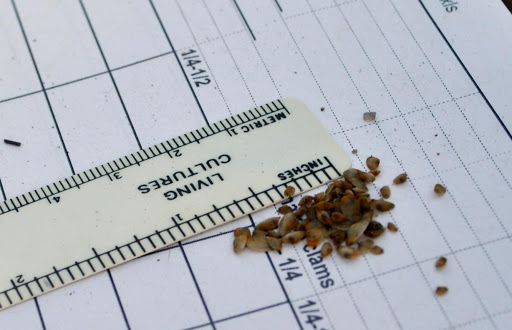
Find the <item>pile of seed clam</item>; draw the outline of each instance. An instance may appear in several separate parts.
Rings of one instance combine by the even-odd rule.
[[[391,211],[395,205],[387,200],[391,195],[391,189],[387,184],[379,189],[382,198],[372,199],[368,191],[367,184],[374,182],[379,173],[380,160],[372,155],[366,159],[367,172],[352,168],[345,171],[342,178],[331,183],[326,190],[313,196],[307,195],[301,198],[295,211],[286,203],[276,210],[282,216],[269,218],[256,225],[252,234],[249,228],[238,228],[234,230],[234,240],[233,245],[235,253],[239,253],[245,248],[259,252],[274,251],[280,252],[285,244],[296,244],[305,239],[307,245],[313,248],[320,246],[322,258],[328,257],[335,249],[342,258],[353,259],[366,254],[380,255],[384,253],[384,249],[373,242],[387,230],[394,233],[399,230],[394,223],[390,222],[385,226],[373,218],[375,213]],[[393,180],[393,184],[398,185],[405,183],[408,178],[406,173],[402,173]],[[442,185],[436,183],[434,191],[439,197],[447,191]],[[285,197],[292,197],[296,189],[289,185],[284,192]],[[444,268],[447,259],[443,257],[436,261],[436,269]],[[436,295],[442,296],[449,290],[445,287],[440,286],[435,289]]]
[[[238,253],[246,247],[251,250],[258,251],[281,251],[284,244],[295,244],[305,239],[307,245],[314,248],[321,245],[321,256],[328,257],[334,249],[344,258],[352,259],[367,253],[378,255],[385,253],[383,248],[375,244],[374,240],[383,234],[387,228],[390,232],[397,232],[397,226],[389,222],[386,227],[374,219],[374,213],[388,211],[394,208],[394,204],[386,200],[392,193],[388,186],[381,187],[381,199],[372,199],[368,191],[367,184],[374,182],[380,171],[378,169],[380,162],[378,158],[371,156],[366,161],[368,172],[350,168],[343,173],[343,178],[332,182],[325,191],[312,196],[308,195],[301,198],[295,211],[289,205],[282,205],[276,210],[282,217],[274,217],[267,219],[256,225],[252,235],[248,228],[239,228],[234,231],[234,251]],[[407,176],[404,172],[395,178],[394,184],[402,184],[407,180]],[[293,187],[289,186],[285,189],[284,196],[289,197],[294,195],[295,191]]]

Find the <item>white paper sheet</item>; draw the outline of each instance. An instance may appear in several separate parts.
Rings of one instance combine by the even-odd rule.
[[[315,265],[316,251],[306,252],[303,245],[285,248],[283,255],[246,252],[236,256],[231,249],[233,227],[249,225],[275,213],[275,209],[268,209],[192,239],[182,245],[140,259],[0,312],[0,329],[180,329],[184,328],[247,329],[378,329],[509,328],[512,323],[511,195],[512,55],[512,17],[500,1],[378,0],[270,0],[80,1],[0,1],[0,139],[20,140],[21,148],[0,144],[0,188],[7,198],[188,131],[280,97],[299,97],[309,106],[345,150],[359,149],[352,161],[359,168],[370,154],[380,157],[382,172],[372,190],[388,183],[399,173],[406,171],[411,179],[401,187],[392,186],[392,200],[398,205],[393,212],[378,217],[381,222],[393,221],[399,228],[398,234],[387,233],[378,241],[386,253],[347,262],[334,255]],[[193,71],[181,54],[194,49],[201,61]],[[433,264],[440,254],[449,258],[445,269],[436,272]],[[435,183],[444,183],[449,192],[440,199],[432,191]],[[377,122],[368,124],[361,119],[365,111],[377,111]],[[437,285],[449,286],[449,294],[438,299],[433,293]],[[301,276],[289,276],[287,267]]]

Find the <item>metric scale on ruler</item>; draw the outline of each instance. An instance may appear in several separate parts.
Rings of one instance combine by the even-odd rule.
[[[283,193],[287,186],[295,186],[297,194],[324,184],[340,176],[350,165],[349,159],[305,105],[294,99],[283,99],[256,108],[59,181],[6,201],[0,205],[0,308],[5,308],[133,259],[286,199]]]

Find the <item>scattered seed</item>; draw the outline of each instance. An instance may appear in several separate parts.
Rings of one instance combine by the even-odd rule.
[[[437,296],[441,296],[445,295],[448,291],[448,288],[444,286],[438,286],[435,291],[435,293]]]
[[[283,205],[277,209],[277,212],[284,215],[285,214],[292,212],[293,212],[293,211],[290,206],[286,205]]]
[[[249,229],[245,227],[240,227],[242,228],[236,228],[233,233],[234,233],[234,236],[237,237],[243,235],[249,237],[250,235],[250,231]]]
[[[358,151],[357,149],[353,149],[352,152],[352,154],[357,155]]]
[[[310,206],[314,199],[312,196],[308,195],[307,195],[302,198],[301,199],[298,203],[299,206]]]
[[[376,178],[381,172],[380,170],[376,169],[375,170],[371,170],[369,173],[373,174]]]
[[[376,112],[365,112],[363,115],[363,119],[366,121],[374,121],[376,117]]]
[[[441,196],[445,194],[446,193],[446,189],[443,185],[439,184],[436,184],[434,187],[434,191],[437,195]]]
[[[317,246],[323,241],[326,234],[326,229],[323,227],[315,227],[317,228],[312,228],[307,231],[306,234],[306,244],[311,247],[315,248]]]
[[[387,225],[387,229],[392,232],[397,232],[398,230],[398,229],[394,223],[390,222],[388,222]]]
[[[264,231],[258,230],[254,230],[252,236],[248,238],[246,243],[246,247],[254,251],[264,252],[270,250],[270,247],[268,243],[267,238]]]
[[[384,234],[385,229],[381,223],[377,221],[373,220],[375,221],[371,221],[368,226],[364,232],[364,236],[365,235],[371,238],[375,238],[379,237],[383,232]]]
[[[375,206],[377,210],[384,212],[384,211],[388,211],[394,208],[394,204],[385,200],[381,198],[381,199],[373,202],[375,202]]]
[[[303,231],[294,231],[282,237],[282,242],[284,243],[295,244],[301,241],[305,236],[305,232]]]
[[[394,185],[395,184],[401,184],[405,182],[406,182],[407,178],[408,178],[406,173],[403,173],[399,175],[393,180]]]
[[[268,245],[271,248],[269,249],[275,250],[279,252],[282,250],[282,243],[281,239],[273,237],[268,236],[266,237]]]
[[[267,231],[274,230],[277,226],[279,221],[279,217],[271,217],[273,218],[269,218],[259,223],[255,228],[256,230]]]
[[[234,250],[235,253],[239,253],[245,248],[248,238],[248,236],[244,235],[238,235],[240,236],[236,236],[233,242],[233,246]]]
[[[295,188],[291,186],[287,186],[285,189],[284,194],[285,197],[292,197],[295,193]]]
[[[370,248],[369,252],[376,255],[380,255],[384,253],[384,251],[380,246],[376,245],[375,245]]]
[[[340,246],[337,248],[337,252],[344,258],[350,259],[354,257],[354,251],[352,248],[345,246]]]
[[[367,158],[366,163],[367,167],[371,170],[375,170],[379,167],[380,163],[380,159],[377,158],[373,156],[371,156]]]
[[[4,139],[4,143],[15,146],[19,146],[17,147],[21,146],[21,143],[19,142],[6,139]]]
[[[447,261],[448,260],[444,257],[441,257],[437,259],[435,263],[435,267],[438,269],[442,268],[446,265]]]
[[[288,213],[282,217],[278,224],[278,231],[281,236],[284,236],[296,228],[298,224],[298,220],[296,216],[292,213]]]
[[[383,198],[387,199],[389,198],[391,194],[391,190],[390,190],[389,186],[385,185],[387,186],[383,186],[380,190],[380,192]]]
[[[326,242],[322,245],[321,252],[321,256],[324,258],[328,257],[331,253],[332,253],[333,249],[332,245],[328,242]]]
[[[371,221],[372,215],[373,217],[373,213],[374,212],[370,211],[366,213],[362,217],[361,221],[355,223],[350,226],[347,235],[346,243],[347,245],[351,245],[356,242],[359,237],[364,233]]]

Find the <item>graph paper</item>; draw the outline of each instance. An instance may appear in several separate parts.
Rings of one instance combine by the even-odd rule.
[[[392,186],[392,200],[397,206],[392,212],[378,216],[380,223],[395,222],[400,231],[383,235],[379,242],[386,252],[380,257],[369,256],[347,261],[335,254],[316,263],[318,252],[300,244],[283,248],[283,253],[232,253],[233,228],[251,225],[277,213],[269,208],[170,247],[0,312],[0,329],[382,329],[509,328],[512,323],[511,193],[512,57],[512,18],[500,1],[376,0],[218,0],[54,1],[2,0],[0,4],[0,138],[21,141],[22,147],[0,144],[0,191],[6,199],[251,108],[282,97],[297,97],[306,103],[345,151],[358,150],[352,157],[353,167],[363,168],[366,157],[374,155],[380,158],[382,172],[370,190],[374,196],[399,173],[406,172],[410,178],[403,186]],[[442,272],[434,269],[434,261],[442,255],[449,260]],[[432,192],[436,182],[448,187],[446,195],[440,198]],[[448,295],[436,298],[434,288],[441,285],[449,287]],[[377,112],[376,122],[364,122],[362,116],[367,111]],[[196,55],[194,71],[184,53]],[[282,138],[283,149],[294,142]]]

